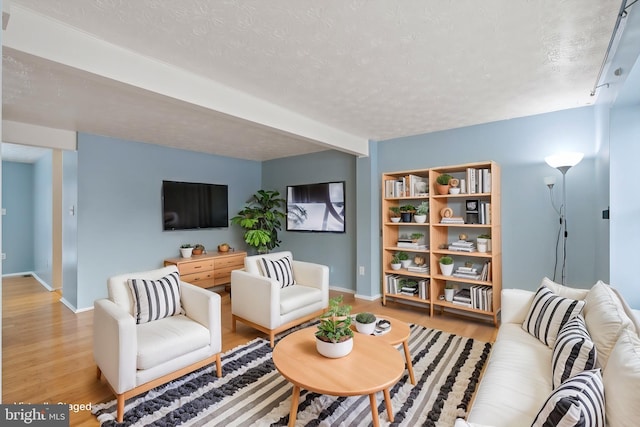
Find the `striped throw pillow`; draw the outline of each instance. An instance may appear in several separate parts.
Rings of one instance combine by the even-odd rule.
[[[133,308],[134,315],[137,324],[141,324],[183,313],[180,301],[180,280],[178,272],[174,272],[158,280],[132,279],[127,280],[132,293],[134,301]]]
[[[579,315],[583,310],[585,303],[583,300],[575,300],[559,296],[555,294],[547,287],[542,286],[537,290],[522,327],[529,333],[551,348],[553,348],[559,331],[565,323]]]
[[[293,276],[292,265],[292,261],[290,257],[286,256],[277,260],[272,260],[265,258],[261,258],[263,275],[271,279],[279,282],[281,287],[282,288],[293,285],[296,283]]]
[[[585,371],[568,380],[553,391],[534,420],[532,427],[555,426],[605,427],[605,404],[603,380],[599,369]]]
[[[583,371],[594,369],[596,365],[597,354],[595,346],[587,330],[583,316],[578,316],[567,322],[562,328],[558,334],[553,350],[552,359],[552,373],[553,371],[552,383],[554,389],[568,379]]]

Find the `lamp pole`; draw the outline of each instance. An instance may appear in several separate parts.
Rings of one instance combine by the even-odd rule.
[[[562,230],[563,237],[562,254],[563,259],[561,277],[561,281],[562,285],[566,285],[566,274],[567,242],[568,236],[566,216],[566,174],[570,167],[571,166],[562,166],[557,168],[557,169],[561,171],[563,177],[563,181],[562,204],[560,210],[560,218]]]

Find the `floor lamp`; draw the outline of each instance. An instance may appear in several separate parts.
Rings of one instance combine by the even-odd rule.
[[[562,232],[562,260],[561,283],[566,286],[566,271],[567,243],[568,233],[567,229],[566,208],[566,174],[569,169],[579,163],[583,157],[583,153],[575,152],[566,152],[552,155],[545,158],[546,163],[550,166],[559,170],[562,174],[562,204],[559,210],[557,210],[560,216],[560,221]],[[545,182],[551,191],[554,185],[552,181],[545,179]]]

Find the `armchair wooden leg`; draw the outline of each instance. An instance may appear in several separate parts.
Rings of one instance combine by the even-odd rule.
[[[124,394],[118,394],[117,397],[117,422],[122,424],[123,420],[125,403],[125,399]]]
[[[275,334],[272,330],[269,334],[270,342],[270,347],[273,348],[275,344],[274,345],[275,338]]]
[[[97,365],[97,379],[100,380],[101,378],[101,370]]]
[[[222,377],[221,357],[219,353],[216,356],[216,369],[217,375],[219,378]]]

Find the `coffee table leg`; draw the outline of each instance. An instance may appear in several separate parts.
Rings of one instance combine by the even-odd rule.
[[[407,367],[412,385],[416,385],[411,358],[408,345],[408,340],[403,341],[403,347],[405,355]]]
[[[288,426],[290,427],[294,427],[296,422],[297,413],[299,401],[300,391],[300,387],[294,384],[293,389],[292,399],[290,413],[290,418]]]
[[[375,427],[379,427],[379,415],[378,413],[376,400],[375,393],[373,393],[369,395],[372,417],[373,426]]]
[[[393,409],[391,401],[389,389],[388,388],[383,390],[385,403],[387,411],[389,422],[394,422],[394,418]]]

